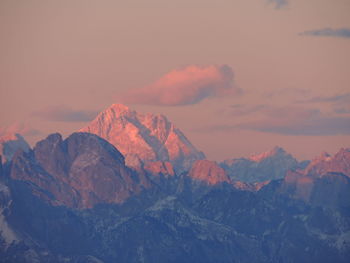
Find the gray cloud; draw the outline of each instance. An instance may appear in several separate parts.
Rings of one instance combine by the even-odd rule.
[[[334,107],[334,112],[340,114],[350,114],[350,105],[346,106],[348,107],[343,106],[345,107],[337,107],[339,106]]]
[[[220,131],[229,131],[242,129],[246,130],[250,130],[268,133],[287,135],[300,136],[318,136],[341,135],[350,135],[350,118],[330,117],[324,117],[306,121],[283,123],[278,124],[273,121],[265,120],[245,123],[234,125],[217,125],[209,127],[205,127],[205,130],[209,132]]]
[[[272,106],[264,104],[252,105],[245,105],[237,104],[230,107],[229,115],[237,116],[241,116],[258,113],[266,117],[280,120],[284,120],[288,119],[288,121],[298,119],[303,119],[312,117],[320,115],[320,111],[318,109],[312,108],[311,109],[307,108],[291,106],[280,107]]]
[[[235,116],[242,116],[251,114],[255,113],[259,111],[262,111],[267,108],[267,105],[262,105],[264,104],[249,106],[250,105],[234,104],[236,105],[231,105],[231,110],[230,108],[229,114]]]
[[[206,98],[219,97],[240,93],[242,91],[233,85],[234,79],[234,74],[230,66],[225,65],[217,66],[213,65],[207,66],[197,66],[193,65],[182,69],[171,71],[152,84],[143,88],[130,90],[123,94],[119,97],[124,103],[137,104],[157,105],[162,106],[175,106],[195,104],[200,102]]]
[[[74,110],[66,106],[51,106],[33,113],[34,116],[39,117],[43,119],[51,121],[68,122],[87,122],[92,120],[98,113],[97,111],[79,110]]]
[[[317,102],[315,103],[322,102],[350,102],[350,93],[344,93],[346,94],[342,94],[331,96],[321,96],[313,97],[310,99],[302,101],[303,102],[308,102],[306,103],[313,102]]]
[[[256,120],[229,125],[227,124],[213,126],[204,128],[207,131],[226,131],[242,129],[247,130],[252,130],[261,132],[288,135],[320,136],[331,135],[350,134],[350,117],[329,116],[324,114],[319,110],[292,106],[280,107],[276,107],[265,105],[250,106],[234,105],[233,110],[233,116],[251,114],[259,112],[261,118]]]
[[[274,5],[275,7],[275,9],[281,9],[288,6],[289,5],[289,1],[287,0],[267,0],[268,2],[269,3]]]
[[[346,93],[337,95],[329,96],[319,96],[310,98],[310,99],[296,101],[299,103],[325,103],[330,104],[333,109],[333,112],[337,114],[349,114],[350,112],[350,93]]]
[[[346,38],[350,38],[350,28],[340,28],[336,29],[330,28],[322,28],[324,29],[319,29],[306,31],[299,33],[299,35],[306,36],[320,36],[331,37]]]
[[[268,92],[264,93],[264,96],[269,98],[282,96],[297,97],[303,97],[308,96],[311,92],[311,90],[309,89],[297,88],[281,88]]]
[[[298,122],[293,122],[281,124],[276,123],[267,121],[262,121],[236,125],[235,128],[238,128],[252,130],[269,133],[300,136],[298,135],[315,136],[338,135],[350,135],[350,118],[332,117],[320,117],[316,118],[307,120],[302,120]]]

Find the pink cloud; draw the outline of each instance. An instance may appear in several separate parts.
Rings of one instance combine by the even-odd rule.
[[[131,90],[122,95],[122,101],[126,103],[137,104],[159,105],[164,106],[172,106],[196,104],[207,98],[214,97],[218,97],[231,94],[237,94],[240,90],[233,85],[234,75],[232,69],[226,65],[216,66],[212,65],[204,67],[192,65],[183,69],[173,70],[162,77],[152,84],[143,88]]]
[[[280,107],[267,105],[268,104],[248,105],[237,104],[231,106],[229,113],[234,116],[256,115],[259,114],[270,120],[275,120],[279,123],[284,122],[289,123],[292,121],[296,121],[308,119],[320,116],[321,113],[319,109],[313,108],[305,108],[301,107],[289,106]]]

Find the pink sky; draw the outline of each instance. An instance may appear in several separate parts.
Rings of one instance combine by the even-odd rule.
[[[17,1],[3,0],[0,4],[0,105],[1,109],[0,122],[1,131],[17,127],[31,144],[53,132],[58,132],[67,135],[83,127],[97,112],[106,108],[111,104],[126,101],[129,106],[141,112],[163,113],[183,131],[196,147],[205,152],[209,159],[218,160],[258,153],[279,145],[300,159],[311,158],[323,151],[333,153],[341,147],[350,147],[350,2],[346,0],[297,0],[293,1],[243,0],[232,1],[182,0],[170,2],[159,0],[137,1],[103,1],[63,0],[59,1],[21,0]]]

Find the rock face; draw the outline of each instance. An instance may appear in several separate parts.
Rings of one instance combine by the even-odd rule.
[[[23,137],[19,134],[7,134],[0,137],[0,154],[2,157],[2,163],[6,162],[11,161],[14,155],[18,150],[22,150],[26,152],[30,151],[30,147]]]
[[[278,179],[283,178],[288,170],[295,169],[301,166],[296,159],[279,147],[276,147],[270,151],[262,153],[263,154],[253,155],[249,158],[231,159],[226,160],[220,164],[231,178],[239,181],[252,183]]]
[[[204,182],[208,184],[213,185],[225,182],[230,183],[232,183],[230,179],[227,175],[224,169],[219,166],[216,162],[207,160],[197,160],[193,165],[191,169],[188,174],[190,178]]]
[[[29,181],[36,186],[49,192],[53,197],[47,198],[51,203],[58,204],[62,204],[70,207],[83,208],[92,207],[96,204],[101,203],[117,203],[122,202],[127,199],[130,195],[140,193],[142,189],[150,186],[150,182],[145,176],[136,174],[126,167],[124,162],[124,158],[120,152],[113,146],[106,141],[92,134],[86,133],[74,133],[65,140],[62,140],[61,134],[53,134],[49,136],[44,140],[37,143],[33,150],[27,153],[22,152],[14,157],[11,169],[11,178],[16,180]],[[43,196],[42,192],[37,194]]]
[[[172,164],[169,162],[156,161],[154,162],[149,162],[142,168],[146,171],[152,175],[155,176],[163,175],[167,177],[171,177],[175,176],[175,173]]]
[[[144,114],[139,114],[125,106],[120,104],[114,104],[101,113],[86,127],[80,130],[83,132],[87,132],[95,134],[105,139],[115,146],[130,162],[131,167],[136,164],[135,159],[139,159],[144,163],[151,161],[170,161],[176,170],[180,171],[187,170],[195,160],[204,159],[204,154],[196,149],[189,141],[179,129],[178,129],[162,115]]]
[[[7,248],[13,243],[19,240],[18,236],[15,232],[10,226],[6,218],[6,211],[10,209],[11,201],[12,203],[12,198],[10,193],[10,189],[1,181],[0,182],[0,244],[6,248]]]
[[[311,161],[311,163],[301,172],[305,175],[323,175],[329,172],[341,173],[349,177],[350,177],[350,148],[342,148],[333,156],[329,155],[328,153],[324,153],[320,156]]]
[[[347,202],[346,200],[350,200],[350,149],[342,149],[333,156],[325,153],[311,161],[309,165],[304,169],[300,169],[296,171],[289,171],[283,182],[282,188],[281,192],[285,192],[294,197],[314,204],[321,205],[338,206],[345,207]]]

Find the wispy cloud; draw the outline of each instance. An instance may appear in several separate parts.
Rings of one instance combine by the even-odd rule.
[[[98,113],[97,111],[83,110],[76,110],[72,109],[69,107],[61,105],[62,106],[53,106],[42,109],[33,113],[34,116],[39,117],[43,119],[51,121],[68,122],[84,122],[91,121]]]
[[[236,125],[235,128],[238,128],[270,133],[300,136],[298,135],[314,136],[337,135],[350,135],[350,118],[330,117],[320,116],[320,117],[301,120],[293,122],[283,123],[279,123],[273,120],[269,120],[259,121]]]
[[[287,0],[268,0],[266,1],[270,4],[273,4],[275,7],[275,9],[281,9],[287,7],[289,5],[289,1]]]
[[[243,122],[236,124],[227,124],[211,126],[206,128],[207,131],[226,131],[242,129],[247,130],[252,130],[261,132],[296,136],[300,135],[309,136],[313,135],[316,136],[329,135],[350,134],[350,117],[343,117],[328,115],[321,112],[319,109],[310,108],[312,109],[293,106],[279,107],[264,105],[256,105],[258,106],[236,107],[240,110],[233,109],[233,115],[244,115],[249,113],[253,114],[259,111],[260,118],[250,121]]]
[[[251,114],[255,113],[259,111],[263,111],[267,106],[262,104],[258,105],[251,105],[253,106],[240,104],[234,104],[236,105],[232,105],[230,109],[229,114],[235,116],[242,116]]]
[[[334,112],[338,114],[350,114],[350,105],[347,105],[347,107],[345,106],[335,106],[334,108]]]
[[[331,96],[320,96],[312,97],[308,99],[296,101],[299,103],[303,103],[305,104],[312,103],[323,103],[330,104],[332,109],[334,113],[339,114],[349,114],[350,112],[350,93],[346,93],[342,94],[339,94]]]
[[[301,101],[300,102],[310,103],[310,102],[314,103],[325,102],[349,102],[350,104],[350,93],[343,93],[345,94],[341,94],[330,96],[320,96],[312,97],[312,98]]]
[[[299,33],[299,35],[306,36],[312,36],[329,37],[348,38],[350,38],[350,28],[340,28],[336,29],[330,28],[324,28],[322,29],[310,30]]]
[[[275,119],[288,121],[296,119],[307,118],[321,114],[318,109],[312,108],[311,109],[307,108],[291,106],[278,107],[265,104],[251,105],[243,105],[237,104],[239,105],[232,105],[230,109],[229,113],[234,116],[241,116],[245,115],[258,113],[266,117]]]
[[[196,104],[207,98],[223,96],[233,94],[237,94],[241,91],[234,86],[234,74],[230,66],[225,65],[217,66],[213,65],[209,66],[197,66],[193,65],[182,69],[171,71],[152,84],[143,88],[128,91],[121,96],[121,100],[126,103],[135,104],[143,104],[165,106],[174,106]]]
[[[204,128],[209,132],[220,131],[227,131],[243,129],[244,130],[250,130],[268,133],[287,135],[300,136],[317,136],[340,135],[350,135],[350,118],[330,117],[331,118],[322,117],[320,118],[313,119],[306,121],[295,122],[285,123],[276,123],[275,121],[267,120],[258,121],[239,124],[233,125],[217,125]]]
[[[263,95],[268,98],[285,96],[292,97],[303,97],[308,96],[311,92],[311,90],[310,89],[298,88],[280,88],[278,89],[274,89],[274,90],[269,92],[265,92]]]

